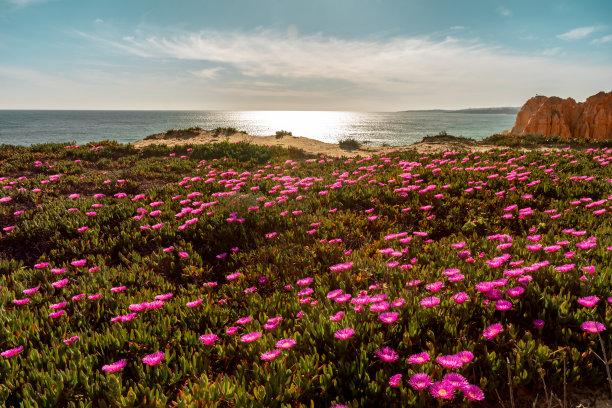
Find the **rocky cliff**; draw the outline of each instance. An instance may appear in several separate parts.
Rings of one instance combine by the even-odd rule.
[[[612,140],[612,92],[601,92],[590,97],[584,102],[578,103],[572,98],[564,99],[557,97],[536,96],[528,100],[519,111],[513,129],[503,132],[510,135],[519,135],[536,134],[548,136],[555,135],[568,139]]]

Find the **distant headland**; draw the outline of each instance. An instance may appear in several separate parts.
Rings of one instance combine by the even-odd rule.
[[[431,113],[435,112],[442,113],[453,113],[476,114],[518,114],[521,108],[519,107],[491,107],[487,108],[471,108],[455,110],[432,109],[430,110],[406,110],[401,112],[418,112]]]

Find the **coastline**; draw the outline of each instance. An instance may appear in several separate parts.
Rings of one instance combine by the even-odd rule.
[[[151,135],[144,139],[131,143],[136,149],[141,149],[151,145],[165,145],[169,147],[190,144],[211,144],[223,142],[236,143],[240,142],[266,146],[278,146],[303,150],[308,155],[343,156],[347,157],[366,156],[376,154],[384,154],[393,152],[414,151],[426,154],[433,154],[447,151],[470,152],[482,152],[494,149],[504,148],[497,145],[465,138],[450,136],[432,136],[426,137],[420,142],[402,146],[371,146],[363,144],[355,149],[341,148],[339,144],[327,143],[304,137],[288,135],[278,139],[275,135],[263,136],[255,136],[240,132],[228,134],[218,134],[212,130],[178,130],[165,133]],[[550,146],[540,148],[550,150]]]

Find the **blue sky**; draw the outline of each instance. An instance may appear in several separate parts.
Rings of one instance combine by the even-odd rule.
[[[580,101],[599,91],[612,91],[612,3],[608,0],[505,1],[379,0],[228,0],[218,1],[104,0],[0,0],[0,109],[100,109],[333,110],[390,111],[410,109],[518,106],[535,94],[570,96]]]

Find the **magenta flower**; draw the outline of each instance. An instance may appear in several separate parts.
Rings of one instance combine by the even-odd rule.
[[[337,297],[343,293],[343,291],[342,289],[338,289],[329,292],[326,297],[329,299],[333,299]]]
[[[293,339],[281,339],[283,340],[279,340],[276,344],[276,348],[281,349],[289,349],[293,347],[296,343],[297,342]]]
[[[463,366],[463,362],[461,358],[456,355],[442,355],[444,356],[439,356],[436,360],[437,363],[445,367],[450,368],[458,368],[462,366]]]
[[[209,334],[205,334],[199,337],[199,340],[205,344],[208,345],[210,345],[219,340],[219,337],[215,334],[211,334],[213,333]]]
[[[495,324],[491,325],[486,328],[485,329],[483,333],[483,337],[490,339],[494,337],[498,334],[503,330],[503,326],[500,324]]]
[[[64,302],[66,301],[50,305],[49,307],[52,309],[60,309],[64,307],[67,303],[68,302]]]
[[[279,350],[271,350],[260,355],[261,360],[271,360],[275,358],[279,355],[281,351]]]
[[[262,336],[261,332],[252,332],[241,336],[241,341],[244,342],[252,342],[256,340]]]
[[[512,303],[509,301],[502,299],[495,301],[495,307],[497,310],[504,311],[510,310],[512,307]]]
[[[601,332],[606,330],[605,326],[601,323],[596,321],[587,321],[583,323],[582,323],[581,327],[583,331],[593,333]]]
[[[399,386],[402,378],[402,374],[398,374],[391,376],[389,380],[389,385],[392,386]]]
[[[233,326],[230,327],[226,329],[226,334],[232,335],[235,334],[239,327]]]
[[[576,301],[583,306],[588,307],[593,307],[600,299],[599,297],[595,296],[589,296],[587,297],[580,298]]]
[[[48,314],[48,316],[52,318],[56,318],[59,317],[65,313],[65,310],[59,310],[55,312],[53,312]]]
[[[444,376],[442,381],[448,383],[455,388],[462,388],[468,385],[469,384],[466,378],[463,376],[457,373],[448,373]]]
[[[229,281],[233,280],[241,276],[241,273],[239,272],[235,272],[237,273],[233,273],[226,276],[226,279]]]
[[[534,319],[533,322],[534,327],[539,328],[543,327],[545,323],[543,320],[539,319]]]
[[[60,288],[64,286],[68,283],[69,280],[67,279],[63,279],[58,281],[57,281],[51,284],[55,288]]]
[[[466,292],[459,292],[454,295],[450,298],[456,303],[459,304],[463,303],[470,298],[469,297]]]
[[[168,299],[172,297],[174,295],[171,293],[168,293],[164,294],[156,295],[155,298],[157,300],[161,300],[163,301]]]
[[[436,292],[444,288],[444,286],[443,282],[439,281],[432,283],[425,286],[427,290],[431,291],[432,292]]]
[[[427,352],[424,352],[416,354],[410,356],[408,360],[409,364],[424,364],[429,361],[430,357],[428,353]]]
[[[310,277],[305,278],[301,279],[296,282],[297,284],[303,286],[308,285],[314,280]]]
[[[87,261],[85,260],[87,259],[79,259],[81,260],[76,260],[72,262],[71,261],[71,265],[76,266],[76,267],[85,265]]]
[[[104,365],[102,368],[103,371],[108,372],[114,372],[122,369],[126,366],[127,362],[126,358],[118,361],[108,365]]]
[[[127,289],[126,286],[120,286],[118,287],[114,287],[110,289],[112,291],[110,292],[116,293],[121,292]]]
[[[39,286],[35,287],[23,290],[22,293],[27,294],[25,295],[30,295],[35,293],[39,290]]]
[[[464,350],[454,355],[459,358],[460,358],[463,364],[466,364],[470,362],[474,359],[474,357],[473,353],[467,350]]]
[[[377,303],[374,304],[370,306],[370,310],[374,312],[381,312],[387,310],[390,306],[390,304],[388,302],[384,301],[383,302]]]
[[[189,302],[186,303],[186,306],[192,308],[196,306],[197,306],[202,303],[203,299],[199,298],[199,299]]]
[[[405,299],[401,298],[399,298],[394,301],[393,301],[391,305],[396,308],[401,306],[404,305],[405,301]]]
[[[67,345],[69,345],[73,342],[77,340],[79,340],[79,336],[72,336],[72,337],[65,339],[61,340]]]
[[[142,357],[142,362],[151,366],[156,365],[161,362],[161,360],[165,357],[165,353],[160,351],[152,354],[148,355],[143,358]]]
[[[463,393],[467,399],[472,400],[480,401],[485,399],[485,397],[483,392],[478,386],[471,384],[469,384],[465,386],[461,388],[461,389]]]
[[[7,358],[13,357],[15,355],[19,353],[23,350],[24,347],[23,346],[19,346],[19,347],[7,350],[1,353],[0,352],[0,356]]]
[[[450,399],[454,398],[455,388],[448,382],[443,381],[441,382],[436,382],[430,385],[430,392],[433,397],[446,399]]]
[[[345,340],[349,338],[354,334],[354,330],[351,328],[343,328],[345,329],[341,329],[335,332],[334,336],[335,338]]]
[[[432,381],[428,374],[424,373],[418,373],[414,375],[410,378],[409,382],[413,389],[418,390],[422,390],[428,388],[432,383]]]
[[[386,362],[393,362],[397,360],[399,356],[398,355],[394,350],[388,347],[383,347],[377,350],[376,351],[376,355],[382,360]]]
[[[437,305],[440,303],[440,299],[437,297],[433,296],[431,297],[427,297],[421,300],[420,303],[422,306],[427,307],[432,307]]]
[[[248,323],[252,320],[252,316],[250,314],[249,316],[241,318],[236,321],[236,324],[244,325]]]
[[[155,300],[157,301],[147,302],[146,301],[145,307],[148,309],[155,309],[163,307],[164,303],[164,301],[162,300]]]
[[[377,317],[383,322],[389,324],[395,322],[397,319],[399,314],[396,312],[390,312],[386,313],[382,313]]]
[[[17,305],[22,305],[26,304],[30,302],[30,300],[29,298],[26,298],[22,299],[15,299],[14,298],[13,303]]]
[[[339,311],[339,312],[332,316],[330,316],[330,320],[333,321],[339,321],[343,316],[343,311]]]

